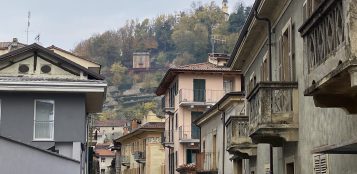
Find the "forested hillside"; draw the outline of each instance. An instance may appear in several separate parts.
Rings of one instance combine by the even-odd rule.
[[[208,53],[212,52],[212,44],[214,44],[215,52],[226,53],[230,53],[233,48],[241,28],[251,8],[239,3],[233,13],[229,15],[228,19],[219,6],[212,2],[208,4],[193,4],[190,10],[181,12],[174,14],[160,15],[153,19],[145,19],[141,21],[132,19],[127,21],[126,25],[116,30],[107,31],[101,34],[94,35],[88,39],[81,42],[75,47],[73,51],[80,55],[91,59],[102,64],[102,73],[106,76],[108,83],[111,87],[109,93],[108,100],[116,100],[118,107],[107,109],[103,115],[106,117],[141,117],[149,110],[158,111],[158,102],[138,102],[127,107],[122,105],[121,101],[112,96],[122,97],[127,89],[140,88],[141,94],[147,93],[152,94],[154,89],[162,78],[165,70],[172,64],[179,65],[202,62],[206,61]],[[151,67],[158,70],[143,74],[139,74],[129,71],[132,66],[132,58],[134,52],[150,52]]]

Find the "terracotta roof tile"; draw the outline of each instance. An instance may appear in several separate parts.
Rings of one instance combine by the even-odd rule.
[[[127,122],[126,120],[105,120],[103,121],[95,121],[94,126],[97,127],[124,127]]]
[[[94,151],[96,152],[95,153],[100,156],[107,156],[110,157],[108,156],[113,157],[115,156],[115,153],[110,150],[106,149],[98,149]]]
[[[194,70],[206,71],[204,70],[213,71],[230,71],[232,70],[228,67],[224,66],[220,66],[207,62],[203,63],[192,64],[184,65],[176,67],[172,67],[169,69],[174,70],[191,70],[196,71]]]

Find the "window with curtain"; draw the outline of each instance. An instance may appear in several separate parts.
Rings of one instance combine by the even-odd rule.
[[[35,104],[34,129],[34,139],[37,140],[53,140],[54,134],[54,101],[52,100],[35,100]]]

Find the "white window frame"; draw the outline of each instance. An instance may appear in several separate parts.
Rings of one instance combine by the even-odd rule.
[[[54,127],[55,113],[55,102],[54,100],[46,99],[35,99],[34,102],[34,113],[33,130],[33,141],[54,141],[54,129],[55,125]],[[51,102],[53,105],[53,124],[51,132],[51,138],[36,138],[35,134],[36,132],[36,105],[37,101],[47,102]]]

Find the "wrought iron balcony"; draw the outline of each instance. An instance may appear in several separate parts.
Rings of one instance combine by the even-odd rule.
[[[174,102],[170,101],[167,100],[167,96],[166,98],[165,96],[161,98],[161,108],[163,112],[169,114],[173,114],[174,112]]]
[[[213,105],[218,101],[224,96],[226,92],[223,90],[216,90],[198,89],[180,89],[179,94],[179,105],[186,106],[193,106],[191,105],[198,106],[202,106]]]
[[[173,138],[173,132],[171,131],[165,131],[162,133],[161,140],[161,144],[165,147],[172,148],[174,147]]]
[[[219,153],[217,152],[202,152],[198,154],[197,153],[196,171],[196,173],[207,174],[217,174],[218,172],[218,168],[219,160],[218,162],[219,157]]]
[[[146,152],[144,151],[138,151],[134,152],[134,160],[139,163],[145,163],[146,159]]]
[[[192,124],[191,126],[180,126],[179,129],[178,133],[179,135],[179,142],[182,143],[198,143],[200,138],[200,134],[199,129],[197,126]]]
[[[122,165],[125,166],[130,166],[130,160],[129,156],[120,156],[121,162]]]
[[[255,156],[256,154],[256,145],[252,143],[252,141],[250,137],[249,136],[249,117],[247,116],[230,116],[226,123],[227,131],[226,130],[227,140],[227,151],[231,154],[233,154],[237,156],[242,159],[246,159],[250,157],[251,156]]]
[[[354,97],[357,93],[357,48],[357,37],[355,33],[357,32],[356,17],[357,12],[356,1],[332,0],[323,0],[318,7],[305,22],[300,28],[299,31],[304,39],[304,47],[306,51],[304,56],[307,63],[305,66],[308,73],[306,78],[305,95],[314,97],[315,105],[319,107],[326,107],[330,108],[335,107],[344,108],[351,113],[357,113],[356,100]]]
[[[297,141],[298,119],[298,84],[295,82],[259,82],[247,98],[248,99],[249,127],[250,136],[254,143],[269,143],[278,146],[287,141]]]

